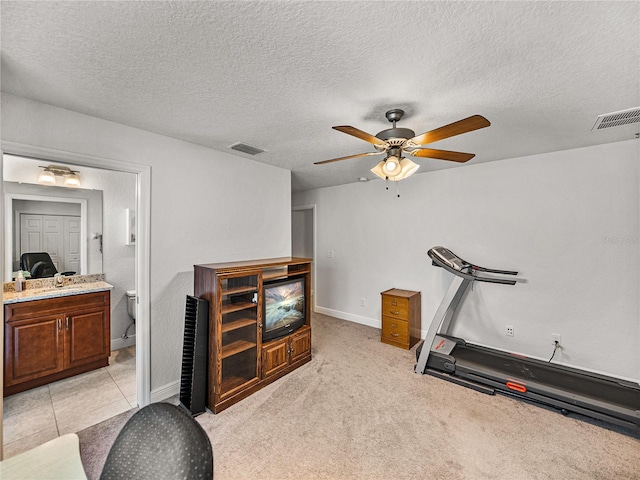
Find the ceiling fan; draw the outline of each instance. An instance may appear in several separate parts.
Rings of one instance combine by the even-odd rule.
[[[384,160],[378,163],[371,171],[382,179],[397,181],[407,178],[418,170],[419,166],[409,159],[401,155],[404,153],[411,156],[445,160],[463,163],[473,158],[475,154],[428,148],[424,145],[489,126],[491,122],[478,114],[418,135],[411,129],[396,127],[396,123],[403,117],[404,111],[400,109],[392,109],[385,113],[387,120],[393,123],[393,127],[382,131],[374,136],[352,126],[334,126],[333,129],[346,133],[372,144],[377,151],[357,154],[316,162],[317,165],[361,157],[374,155],[387,154]]]

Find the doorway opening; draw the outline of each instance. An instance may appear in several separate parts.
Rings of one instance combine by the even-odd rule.
[[[150,166],[127,163],[115,160],[60,151],[9,142],[2,142],[2,155],[13,155],[46,162],[56,162],[76,167],[103,170],[131,175],[135,184],[135,197],[132,205],[136,212],[136,243],[127,248],[133,249],[135,285],[136,296],[135,311],[136,320],[135,325],[135,400],[140,408],[150,403],[150,362],[149,271],[150,193]],[[11,256],[7,251],[5,235],[0,235],[4,255],[0,256],[0,271],[5,272],[10,271],[13,265],[7,261]],[[1,199],[5,204],[5,208],[0,208],[3,216],[3,224],[5,229],[9,220],[6,212],[8,199],[10,203],[14,200],[7,198],[4,191]],[[0,165],[3,182],[5,179],[4,160]],[[118,336],[123,332],[113,331],[111,337]],[[102,248],[102,238],[98,239]],[[124,217],[121,222],[124,227]],[[0,333],[1,339],[4,333]]]
[[[316,204],[292,207],[291,222],[291,255],[294,257],[311,258],[315,266],[316,254]],[[316,268],[312,268],[311,303],[312,311],[315,311],[315,300]]]

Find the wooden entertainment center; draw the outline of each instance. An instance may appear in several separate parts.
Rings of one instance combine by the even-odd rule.
[[[195,272],[194,295],[209,302],[209,342],[207,406],[213,413],[218,413],[311,360],[311,328],[310,323],[311,259],[290,257],[248,261],[198,265],[194,266]],[[263,316],[264,308],[263,287],[266,281],[285,279],[292,277],[304,277],[304,314],[305,324],[290,334],[267,342],[262,342]]]

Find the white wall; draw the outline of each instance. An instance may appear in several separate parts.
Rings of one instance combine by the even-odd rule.
[[[287,256],[291,250],[290,171],[130,127],[42,104],[2,93],[2,140],[151,166],[151,315],[151,389],[158,389],[178,381],[180,374],[185,295],[193,293],[193,264]]]
[[[316,301],[320,311],[374,326],[380,327],[380,292],[392,287],[422,291],[422,328],[424,334],[453,276],[444,270],[432,266],[425,252],[432,246],[443,245],[470,262],[486,267],[519,271],[526,282],[511,286],[478,283],[462,304],[454,333],[472,342],[548,360],[553,350],[551,333],[561,334],[564,349],[553,358],[565,364],[629,379],[640,380],[639,235],[639,211],[638,162],[640,158],[640,141],[623,142],[417,174],[399,184],[402,197],[396,198],[394,185],[386,192],[382,181],[346,185],[298,193],[293,196],[293,205],[317,204],[317,274]],[[515,337],[505,337],[505,325],[514,325]],[[335,252],[334,258],[327,258],[328,249]],[[359,306],[360,298],[366,299],[366,307]]]

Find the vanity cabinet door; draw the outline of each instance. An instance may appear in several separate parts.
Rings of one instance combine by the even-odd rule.
[[[105,291],[94,292],[14,303],[4,305],[5,315],[4,371],[3,396],[11,395],[58,380],[109,365],[110,345],[110,291]]]
[[[63,338],[62,319],[61,315],[51,315],[41,317],[5,323],[5,358],[4,381],[5,386],[13,385],[62,371],[64,367],[63,354]]]
[[[110,322],[108,310],[104,308],[95,308],[71,313],[67,313],[64,320],[65,326],[65,368],[70,368],[110,356]]]

